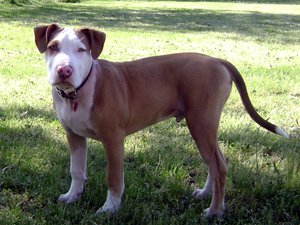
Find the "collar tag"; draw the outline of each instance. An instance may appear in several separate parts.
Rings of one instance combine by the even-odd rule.
[[[72,109],[75,113],[77,111],[78,103],[79,102],[75,101],[74,102],[72,105]]]

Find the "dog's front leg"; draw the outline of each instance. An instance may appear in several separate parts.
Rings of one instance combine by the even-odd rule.
[[[103,143],[105,150],[107,161],[107,179],[108,191],[106,201],[102,207],[98,209],[97,214],[106,213],[104,212],[115,213],[119,208],[121,203],[121,199],[125,188],[124,181],[124,170],[123,166],[124,156],[124,138],[120,138],[119,140],[112,140],[104,142]]]
[[[72,179],[70,188],[68,192],[64,194],[60,195],[58,200],[61,202],[68,203],[74,202],[76,200],[80,197],[83,191],[84,185],[85,180],[87,179],[86,176],[86,172],[87,150],[87,145],[86,138],[77,135],[71,132],[67,132],[67,139],[69,144],[70,152],[70,172]]]

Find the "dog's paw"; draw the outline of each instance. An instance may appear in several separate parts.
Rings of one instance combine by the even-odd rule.
[[[82,192],[78,193],[71,193],[67,192],[66,194],[61,194],[58,199],[59,202],[66,203],[66,204],[74,202],[80,198],[82,194]]]
[[[121,197],[116,197],[111,194],[109,190],[107,196],[106,201],[103,206],[99,209],[97,210],[96,214],[109,213],[115,213],[119,210],[121,202]]]
[[[119,209],[119,205],[118,207],[112,206],[114,207],[108,207],[104,205],[105,206],[103,206],[97,210],[96,214],[99,215],[106,213],[112,214],[116,213]]]
[[[192,195],[197,199],[202,199],[209,195],[210,193],[211,192],[204,189],[197,189],[199,188],[195,189]]]
[[[207,219],[209,219],[213,217],[219,218],[223,216],[224,212],[224,210],[214,210],[210,208],[208,208],[204,210],[203,213],[204,213],[204,217]]]

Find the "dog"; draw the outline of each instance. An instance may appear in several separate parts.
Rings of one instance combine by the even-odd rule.
[[[113,62],[97,59],[102,52],[106,36],[104,32],[86,28],[79,29],[63,28],[56,24],[38,26],[34,28],[35,42],[40,53],[44,53],[49,82],[52,87],[52,95],[57,117],[65,130],[70,151],[70,172],[72,179],[68,192],[59,196],[59,202],[69,203],[73,202],[81,196],[87,177],[86,173],[87,157],[87,144],[86,137],[101,141],[104,147],[107,161],[107,181],[108,189],[105,203],[96,213],[102,213],[106,212],[115,213],[119,209],[124,189],[124,140],[126,136],[165,119],[175,117],[177,122],[185,119],[189,130],[203,159],[208,166],[208,176],[203,189],[194,189],[193,196],[198,199],[203,198],[212,192],[212,199],[210,207],[203,211],[206,218],[223,216],[225,207],[224,198],[227,169],[226,163],[218,145],[217,138],[218,127],[223,107],[230,94],[232,81],[237,88],[244,106],[251,118],[262,127],[276,134],[288,137],[284,130],[263,119],[255,110],[249,98],[244,81],[237,69],[227,61],[196,53],[182,53],[151,57],[141,59],[128,62]]]

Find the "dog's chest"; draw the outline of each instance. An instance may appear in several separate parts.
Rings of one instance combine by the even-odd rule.
[[[91,130],[90,113],[91,107],[92,105],[87,102],[83,103],[79,101],[73,100],[75,101],[67,100],[65,101],[60,102],[57,104],[56,102],[56,110],[57,116],[61,123],[63,125],[66,130],[70,130],[76,134],[85,137],[92,137],[93,135],[92,128]]]

